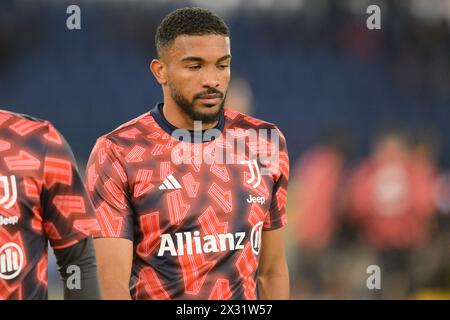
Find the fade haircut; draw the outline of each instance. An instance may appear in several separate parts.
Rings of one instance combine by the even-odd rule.
[[[230,37],[229,29],[223,20],[223,19],[206,9],[195,7],[187,7],[185,8],[178,9],[170,13],[163,19],[156,32],[155,41],[158,57],[160,58],[163,50],[169,46],[179,35],[222,35],[226,37]]]

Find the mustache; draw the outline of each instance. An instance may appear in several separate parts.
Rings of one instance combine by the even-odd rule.
[[[209,88],[205,91],[200,93],[195,94],[193,98],[194,100],[197,99],[203,98],[204,96],[213,94],[218,95],[222,100],[224,96],[224,94],[222,92],[214,88]]]

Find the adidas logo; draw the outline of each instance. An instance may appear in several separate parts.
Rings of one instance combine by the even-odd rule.
[[[169,175],[163,182],[159,187],[159,190],[166,190],[181,189],[182,187],[178,181],[172,176],[174,175]]]

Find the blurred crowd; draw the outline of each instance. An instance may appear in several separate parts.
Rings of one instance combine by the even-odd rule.
[[[450,299],[450,257],[449,253],[450,239],[450,174],[437,165],[435,144],[428,135],[414,137],[411,133],[388,128],[375,137],[369,154],[362,159],[351,163],[348,157],[351,140],[341,132],[335,132],[324,138],[322,142],[303,153],[296,164],[291,179],[292,186],[289,210],[295,232],[295,261],[291,273],[293,277],[293,291],[296,298],[370,299],[441,298]],[[367,286],[367,267],[377,265],[381,271],[381,290],[370,290]]]

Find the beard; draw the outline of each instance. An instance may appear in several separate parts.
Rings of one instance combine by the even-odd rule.
[[[193,121],[200,121],[205,124],[210,124],[218,121],[222,112],[223,112],[226,96],[226,95],[214,88],[210,88],[205,91],[195,95],[191,101],[184,97],[180,91],[169,82],[170,93],[171,97],[175,102],[188,117]],[[216,94],[223,98],[217,111],[213,113],[204,113],[196,110],[194,104],[195,100],[207,94]]]

